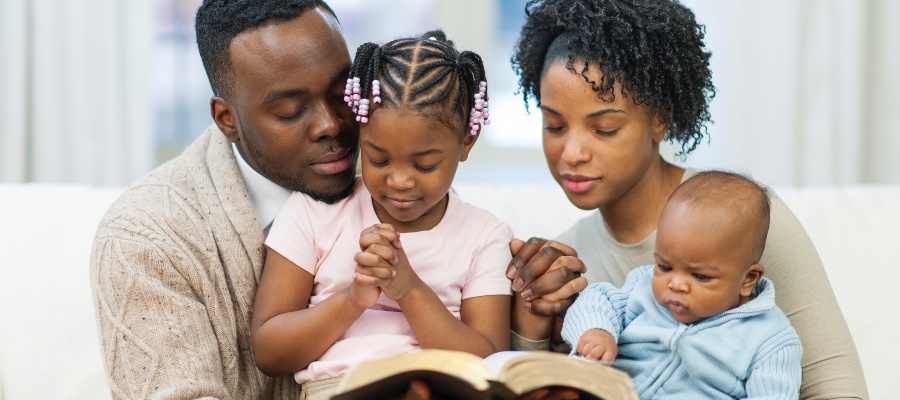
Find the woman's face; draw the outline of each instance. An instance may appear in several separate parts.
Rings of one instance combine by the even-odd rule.
[[[666,127],[648,107],[635,105],[631,97],[622,97],[620,84],[615,85],[615,102],[603,102],[580,74],[567,69],[562,62],[551,66],[545,71],[540,84],[541,111],[543,116],[543,149],[551,173],[574,205],[584,210],[595,209],[615,203],[633,190],[647,175],[652,163],[659,161],[659,143],[664,138]],[[597,68],[591,68],[586,74],[591,81],[601,82],[601,74]],[[580,71],[582,67],[576,63],[575,70]]]

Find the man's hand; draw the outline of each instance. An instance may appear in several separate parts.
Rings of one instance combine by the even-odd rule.
[[[587,280],[580,275],[587,271],[584,264],[577,256],[577,252],[571,247],[561,243],[540,238],[530,238],[527,243],[514,238],[510,245],[513,258],[508,267],[507,277],[513,281],[512,288],[526,301],[525,306],[533,313],[544,316],[563,316],[574,301],[575,295],[587,287]]]
[[[580,337],[576,347],[578,353],[588,360],[598,360],[610,363],[614,361],[616,357],[618,349],[616,342],[612,335],[607,331],[599,329],[590,329]]]

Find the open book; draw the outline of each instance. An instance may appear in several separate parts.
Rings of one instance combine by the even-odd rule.
[[[546,387],[567,387],[579,390],[582,399],[639,400],[633,389],[630,377],[625,373],[612,367],[596,362],[545,351],[527,352],[511,351],[498,353],[483,359],[472,354],[454,351],[427,349],[394,357],[364,362],[349,370],[340,382],[337,393],[331,400],[390,399],[406,391],[411,380],[418,379],[427,382],[433,393],[442,399],[499,399],[503,400],[512,399],[530,391]]]

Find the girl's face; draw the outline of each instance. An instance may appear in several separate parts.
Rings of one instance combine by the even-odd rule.
[[[614,88],[616,97],[615,101],[607,103],[598,98],[596,93],[580,74],[567,69],[562,62],[551,66],[545,71],[540,84],[541,111],[543,116],[543,149],[551,173],[574,205],[585,210],[600,208],[616,202],[624,197],[646,177],[652,163],[659,160],[659,143],[664,138],[666,127],[648,107],[636,105],[631,97],[625,98],[621,93],[621,86],[617,83]],[[600,82],[602,77],[598,69],[592,67],[586,74],[591,81]],[[581,66],[576,63],[576,70],[580,72]]]
[[[378,109],[368,123],[360,125],[360,140],[363,180],[373,199],[376,213],[382,223],[391,223],[399,232],[413,232],[431,229],[442,219],[448,203],[447,195],[459,163],[466,159],[469,151],[476,141],[476,136],[468,135],[460,144],[459,133],[451,130],[417,111],[390,107],[383,107]]]

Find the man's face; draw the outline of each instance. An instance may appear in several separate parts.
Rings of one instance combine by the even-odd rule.
[[[350,57],[338,23],[331,14],[320,8],[315,8],[290,21],[274,23],[240,33],[230,44],[230,57],[233,80],[230,99],[225,99],[231,117],[216,118],[228,138],[237,145],[238,150],[250,166],[267,178],[285,188],[303,192],[319,200],[333,202],[345,197],[352,191],[358,150],[358,127],[350,110],[343,101],[343,92],[350,65]]]

